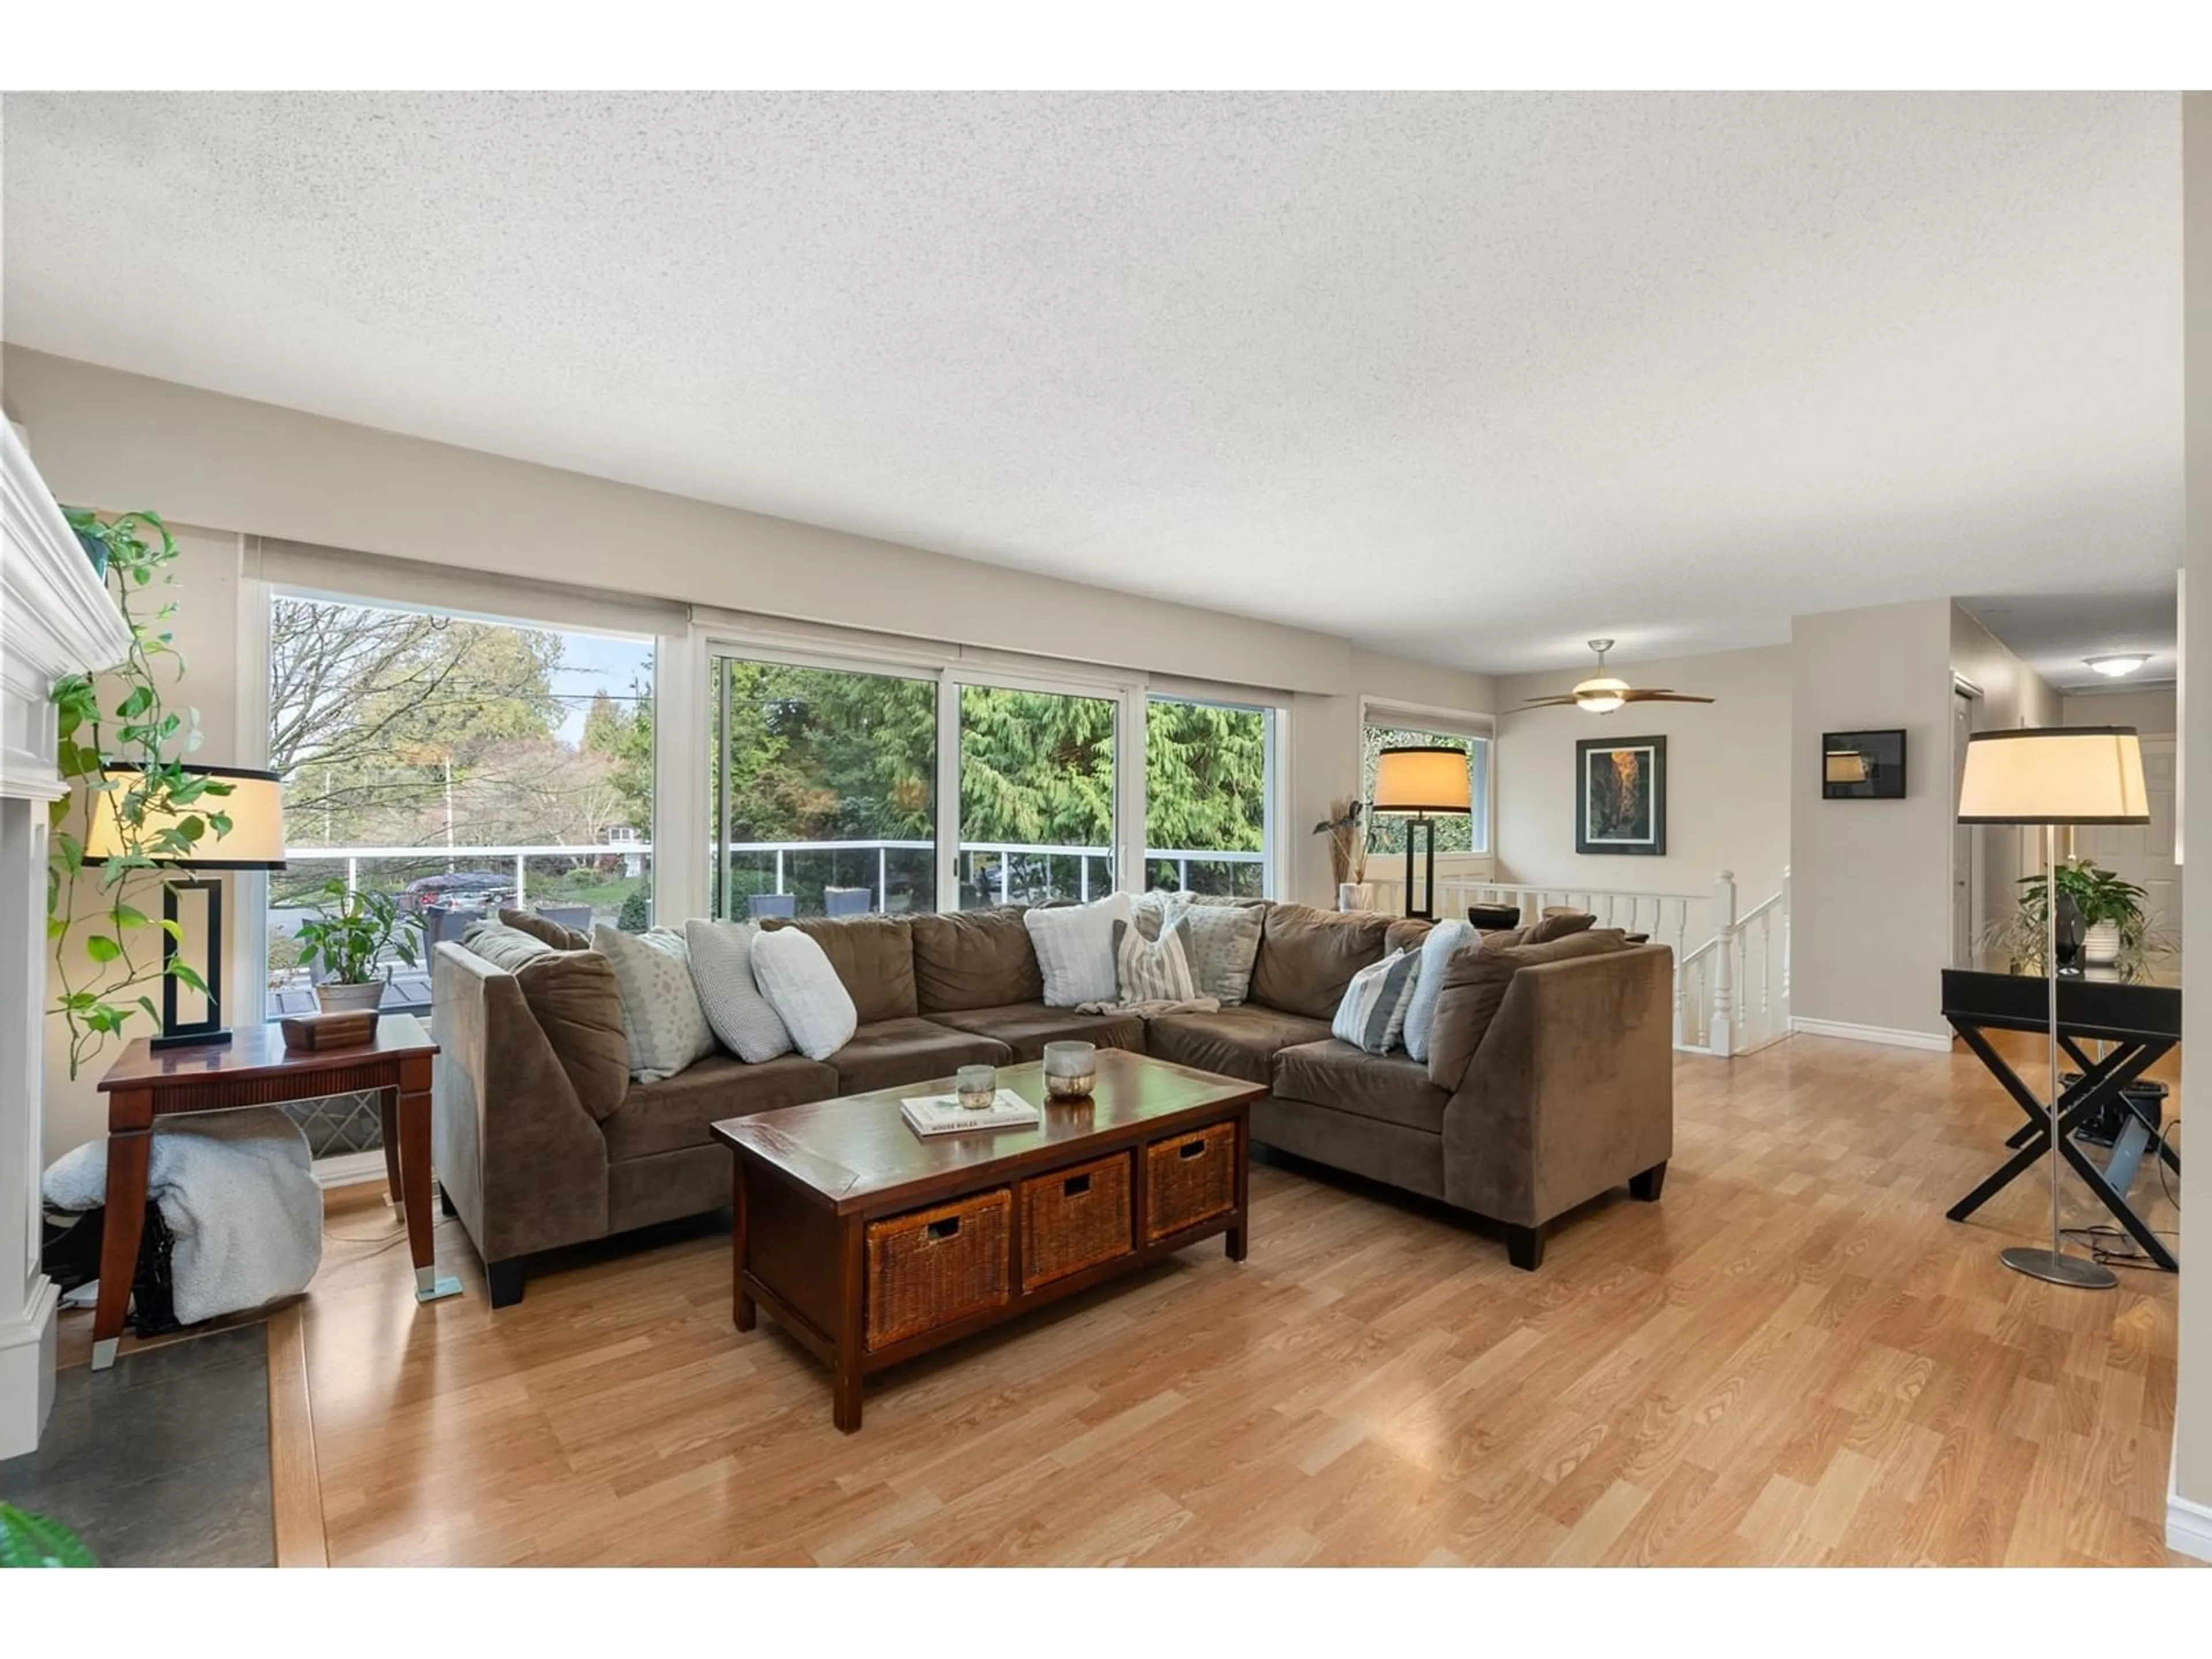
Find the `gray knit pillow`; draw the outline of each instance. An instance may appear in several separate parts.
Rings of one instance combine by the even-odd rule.
[[[794,1045],[782,1019],[758,989],[751,962],[751,947],[761,929],[757,923],[691,919],[684,924],[691,975],[708,1020],[722,1043],[747,1062],[760,1063],[793,1051]]]

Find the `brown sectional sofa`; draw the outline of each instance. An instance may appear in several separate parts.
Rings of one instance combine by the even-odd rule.
[[[803,921],[854,996],[860,1024],[851,1043],[821,1063],[794,1055],[752,1065],[719,1052],[663,1082],[579,1092],[577,1048],[603,1035],[611,981],[594,951],[483,945],[443,941],[434,950],[434,1152],[441,1193],[485,1261],[495,1307],[520,1299],[530,1257],[538,1253],[722,1207],[730,1199],[731,1159],[708,1132],[712,1121],[838,1095],[940,1079],[969,1061],[1005,1064],[1036,1058],[1046,1041],[1076,1036],[1269,1085],[1250,1117],[1255,1141],[1454,1205],[1504,1224],[1515,1265],[1534,1268],[1550,1223],[1585,1200],[1627,1182],[1640,1197],[1656,1198],[1672,1138],[1671,958],[1664,946],[1632,945],[1610,929],[1530,943],[1502,934],[1449,959],[1428,1062],[1368,1054],[1330,1036],[1330,1018],[1352,974],[1396,945],[1418,944],[1426,924],[1269,903],[1248,1003],[1146,1020],[1048,1008],[1020,910]]]

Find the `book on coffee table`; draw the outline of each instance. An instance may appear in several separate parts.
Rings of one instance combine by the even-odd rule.
[[[926,1136],[1037,1125],[1042,1121],[1040,1110],[1009,1089],[1000,1088],[993,1104],[977,1109],[962,1106],[954,1094],[902,1098],[900,1115],[917,1134]]]

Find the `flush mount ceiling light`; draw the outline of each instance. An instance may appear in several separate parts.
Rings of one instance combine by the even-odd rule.
[[[1605,672],[1605,655],[1615,643],[1611,638],[1588,641],[1587,644],[1598,655],[1598,674],[1580,683],[1568,695],[1525,699],[1527,708],[1573,705],[1591,714],[1609,714],[1632,702],[1660,702],[1711,703],[1711,697],[1677,693],[1667,689],[1637,689]]]
[[[2149,659],[2148,653],[2123,653],[2094,656],[2084,659],[2086,665],[2102,677],[2118,678],[2136,672]]]

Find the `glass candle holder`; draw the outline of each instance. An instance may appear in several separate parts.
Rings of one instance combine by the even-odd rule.
[[[997,1089],[995,1068],[989,1065],[974,1064],[959,1067],[955,1077],[956,1097],[960,1106],[973,1109],[987,1108],[994,1103]]]
[[[1092,1092],[1097,1072],[1097,1048],[1089,1042],[1065,1041],[1045,1044],[1042,1056],[1043,1073],[1048,1094],[1056,1099],[1085,1098]]]

